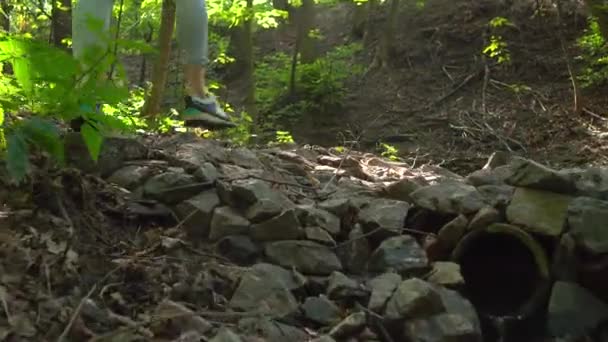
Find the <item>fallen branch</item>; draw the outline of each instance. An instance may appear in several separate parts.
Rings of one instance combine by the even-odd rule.
[[[583,112],[593,117],[603,121],[608,121],[608,118],[603,117],[598,114],[595,113],[591,111],[586,108],[582,108],[582,112]]]
[[[97,283],[89,291],[80,301],[78,305],[74,311],[68,323],[64,329],[62,333],[57,340],[57,342],[63,342],[67,341],[67,338],[74,324],[79,316],[83,306],[86,300],[90,298],[97,288]]]
[[[447,99],[453,95],[466,85],[472,80],[476,77],[480,75],[484,70],[484,68],[480,68],[480,69],[474,72],[469,75],[459,84],[450,91],[444,95],[428,106],[428,108],[435,106],[439,104]]]

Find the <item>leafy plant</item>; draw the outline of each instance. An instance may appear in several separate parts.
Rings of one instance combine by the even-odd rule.
[[[510,63],[511,59],[510,53],[508,47],[508,45],[502,35],[499,33],[501,28],[506,27],[514,27],[513,23],[508,19],[504,17],[495,17],[488,22],[491,32],[489,40],[487,44],[482,51],[483,54],[487,56],[496,60],[500,64],[506,64]]]
[[[588,87],[605,85],[608,80],[608,48],[602,35],[596,18],[590,17],[588,21],[588,26],[583,35],[576,41],[581,50],[581,54],[575,58],[583,63],[578,79],[582,87]]]
[[[382,151],[381,156],[389,159],[393,161],[397,161],[401,159],[397,156],[399,152],[397,148],[389,144],[385,143],[379,143],[380,147]]]

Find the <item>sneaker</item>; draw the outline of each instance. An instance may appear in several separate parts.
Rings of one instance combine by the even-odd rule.
[[[183,118],[186,126],[204,126],[208,128],[225,128],[236,127],[236,124],[230,121],[230,117],[222,110],[215,97],[201,98],[188,96],[185,98],[186,108],[183,114]]]

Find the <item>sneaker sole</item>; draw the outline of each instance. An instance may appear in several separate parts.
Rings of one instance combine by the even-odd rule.
[[[237,125],[229,121],[223,120],[206,113],[202,113],[193,118],[184,118],[184,127],[196,127],[212,129],[220,129],[233,128],[237,126]]]

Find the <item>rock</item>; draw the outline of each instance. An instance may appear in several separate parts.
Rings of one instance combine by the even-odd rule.
[[[261,253],[262,251],[251,239],[250,237],[242,235],[235,235],[226,237],[218,242],[217,249],[220,254],[233,262],[241,264],[250,264],[254,262]]]
[[[231,163],[249,169],[263,169],[264,165],[260,161],[257,156],[254,152],[248,149],[244,148],[235,148],[237,149],[228,150],[228,156]]]
[[[466,178],[466,182],[476,187],[487,185],[501,185],[505,184],[507,180],[512,173],[511,165],[505,165],[492,169],[484,169],[476,171],[470,174]]]
[[[468,227],[469,231],[470,230],[482,229],[492,224],[500,221],[500,212],[496,209],[492,207],[484,207],[478,211],[472,219]]]
[[[460,214],[455,218],[451,221],[444,225],[438,232],[437,237],[441,244],[442,248],[446,249],[446,251],[450,251],[455,247],[466,232],[467,227],[469,223],[468,219],[464,215]]]
[[[353,336],[361,332],[365,327],[367,322],[367,318],[364,312],[355,312],[347,317],[335,326],[330,330],[329,335],[335,339],[341,340],[348,337]]]
[[[325,230],[319,227],[306,227],[305,230],[306,239],[326,245],[331,246],[335,246],[336,244],[334,240],[330,234]]]
[[[143,165],[128,165],[118,170],[111,175],[107,180],[107,181],[129,190],[133,190],[138,187],[142,185],[148,177],[152,176],[152,170],[149,166]]]
[[[553,336],[564,336],[569,335],[581,337],[598,327],[599,323],[604,323],[608,321],[608,305],[600,301],[592,294],[584,288],[577,284],[573,283],[559,281],[554,284],[551,295],[548,310],[547,326],[549,333]]]
[[[308,334],[304,331],[295,327],[282,323],[274,319],[266,318],[243,318],[238,323],[238,330],[243,334],[259,337],[259,341],[268,342],[307,342],[310,338]]]
[[[232,235],[246,234],[249,230],[250,222],[242,216],[235,210],[227,206],[216,207],[213,213],[210,225],[209,239],[212,241],[216,241],[224,237]]]
[[[327,293],[328,297],[334,300],[349,299],[358,299],[367,297],[369,293],[368,289],[364,286],[356,281],[348,277],[342,273],[337,271],[333,271],[329,278],[329,283],[327,289]]]
[[[484,197],[489,206],[496,208],[505,208],[510,202],[512,198],[515,188],[511,186],[507,185],[484,185],[477,188],[478,192]]]
[[[530,160],[516,157],[511,164],[512,174],[507,178],[506,183],[517,187],[521,187],[567,194],[573,194],[577,191],[575,185],[571,178],[566,175]]]
[[[404,178],[398,181],[393,182],[387,186],[383,189],[383,195],[388,198],[396,200],[408,202],[412,202],[411,193],[412,193],[422,187],[430,184],[423,179],[418,179]]]
[[[209,184],[197,183],[194,177],[181,171],[169,171],[152,177],[144,184],[143,188],[144,196],[166,204],[175,204],[191,197],[209,188]]]
[[[291,291],[297,290],[303,287],[306,282],[306,278],[302,275],[294,271],[288,270],[279,266],[267,263],[258,263],[251,267],[251,270],[255,271],[255,274],[264,277],[274,277],[278,279]]]
[[[340,315],[341,313],[340,308],[326,297],[322,295],[318,297],[308,297],[302,305],[302,309],[306,318],[321,325],[331,325],[336,323],[341,319]]]
[[[297,217],[294,209],[289,209],[277,216],[266,221],[252,225],[251,228],[250,233],[253,239],[259,241],[295,240],[304,236],[304,231],[301,226],[300,222]]]
[[[411,194],[414,203],[418,206],[430,210],[450,214],[468,214],[476,212],[487,205],[484,197],[479,193],[475,187],[461,182],[453,181],[446,181],[439,184],[423,187]]]
[[[368,281],[368,286],[371,290],[371,295],[367,306],[369,310],[379,313],[383,311],[387,302],[402,281],[401,275],[394,273],[384,273]]]
[[[207,190],[177,205],[175,210],[177,215],[180,220],[184,220],[183,225],[189,236],[197,240],[203,240],[208,238],[210,226],[213,210],[220,205],[220,201],[216,191],[214,190]]]
[[[240,336],[235,333],[231,330],[225,327],[221,327],[218,332],[214,337],[209,340],[209,342],[240,342],[244,341],[240,338]]]
[[[320,227],[324,229],[333,236],[339,235],[340,231],[340,219],[333,214],[325,210],[312,207],[303,207],[304,214],[303,221],[306,226],[315,226]]]
[[[507,220],[511,223],[518,225],[524,226],[526,230],[546,236],[556,237],[562,232],[566,217],[568,206],[573,197],[544,191],[522,188],[517,188],[513,198],[506,211]]]
[[[237,205],[248,207],[260,201],[265,200],[273,202],[281,208],[286,209],[293,207],[293,204],[289,198],[282,193],[271,188],[267,182],[256,179],[244,179],[235,181],[231,185],[230,192],[230,197],[235,201]]]
[[[263,269],[257,269],[253,268],[242,277],[240,282],[229,303],[230,308],[245,311],[257,311],[275,317],[283,317],[291,314],[297,311],[298,307],[297,301],[291,292],[288,285],[283,280],[282,275],[283,271],[276,268],[267,267]]]
[[[372,254],[368,264],[368,271],[380,273],[384,272],[394,272],[405,276],[419,274],[428,270],[428,259],[425,252],[413,237],[406,235],[394,237],[384,240],[376,250]]]
[[[305,274],[316,275],[328,275],[334,271],[342,271],[342,266],[336,255],[328,247],[309,241],[299,240],[293,241],[281,241],[268,243],[265,248],[265,253],[272,262],[287,268],[295,268],[299,271]]]
[[[429,282],[451,288],[456,288],[464,285],[464,279],[461,273],[461,269],[459,264],[452,262],[440,262],[438,261],[433,263],[431,273],[428,279]]]
[[[360,224],[356,224],[354,229],[351,230],[348,237],[348,243],[341,245],[338,249],[339,256],[346,270],[353,274],[360,274],[364,272],[368,261],[372,251],[369,242],[365,236]]]
[[[440,295],[430,283],[417,278],[413,278],[402,281],[387,303],[384,317],[389,320],[426,318],[444,312],[445,308]]]
[[[188,331],[192,330],[202,334],[205,334],[213,328],[212,324],[203,318],[199,316],[193,311],[181,304],[168,300],[163,300],[157,307],[154,314],[159,317],[172,317],[167,319],[176,329],[178,331]]]
[[[333,338],[327,335],[323,335],[323,336],[316,338],[310,341],[313,342],[336,342]]]
[[[349,198],[332,198],[319,203],[318,202],[318,207],[340,217],[342,217],[348,213],[350,209],[354,207]]]
[[[371,201],[368,205],[361,210],[359,214],[359,219],[365,232],[369,232],[376,229],[381,228],[388,233],[388,235],[399,235],[404,227],[406,217],[410,206],[407,202],[385,199],[377,199]]]
[[[582,196],[586,196],[603,200],[608,200],[608,170],[604,167],[591,167],[582,170],[578,169],[572,170],[563,170],[563,173],[567,174],[570,179],[574,182],[578,194]]]
[[[213,164],[208,162],[204,162],[201,166],[197,168],[193,175],[196,179],[202,182],[209,182],[213,183],[218,179],[219,175],[217,168]]]
[[[578,197],[571,202],[568,208],[568,215],[567,219],[569,228],[569,232],[578,245],[595,254],[603,254],[608,253],[608,201],[604,201],[587,197]]]
[[[270,219],[280,214],[283,210],[281,204],[273,201],[269,199],[262,199],[249,207],[246,211],[245,215],[247,219],[254,223],[259,223]]]
[[[446,313],[458,315],[466,318],[473,326],[480,336],[482,332],[481,325],[476,309],[469,300],[465,298],[458,292],[441,286],[432,285],[439,294],[442,302],[445,309]]]
[[[429,318],[409,320],[405,322],[404,331],[404,335],[408,341],[415,342],[473,342],[482,341],[482,337],[471,323],[464,317],[460,315],[444,313]]]

